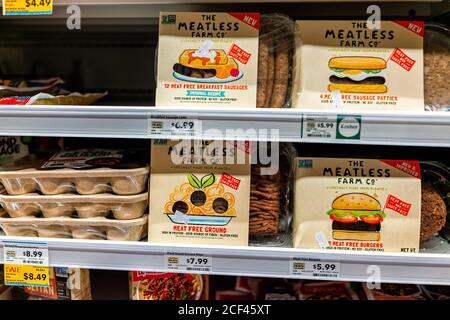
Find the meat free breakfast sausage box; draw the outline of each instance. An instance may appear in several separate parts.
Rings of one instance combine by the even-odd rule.
[[[347,159],[319,158],[296,158],[295,200],[294,205],[294,247],[314,249],[336,249],[358,251],[419,252],[421,200],[420,166],[418,161],[395,160]]]
[[[296,21],[296,47],[294,72],[293,107],[301,108],[320,109],[338,108],[344,110],[385,111],[424,111],[423,43],[424,31],[424,23],[419,21],[380,21],[380,25],[371,25],[366,21]]]
[[[232,13],[180,12],[174,13],[160,12],[157,76],[156,105],[160,107],[204,107],[213,105],[227,107],[256,107],[257,74],[258,56],[258,43],[260,20],[260,13]]]
[[[151,194],[148,238],[150,242],[185,243],[200,244],[233,245],[247,245],[249,232],[250,165],[250,147],[248,143],[227,141],[167,140],[152,140],[151,161],[152,165],[150,183],[150,194]]]

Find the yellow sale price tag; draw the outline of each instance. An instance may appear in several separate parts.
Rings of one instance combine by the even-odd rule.
[[[52,14],[53,8],[53,0],[3,0],[3,15],[39,15]]]
[[[22,265],[12,265],[4,264],[4,279],[5,284],[11,285],[26,286],[49,286],[49,268],[44,266]]]

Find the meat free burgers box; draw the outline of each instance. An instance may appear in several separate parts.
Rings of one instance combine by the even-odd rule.
[[[370,29],[366,21],[297,21],[296,49],[294,73],[293,106],[299,108],[322,109],[339,108],[344,110],[383,111],[403,111],[407,110],[424,111],[423,64],[423,47],[424,23],[416,21],[381,21],[380,29]]]
[[[256,107],[257,72],[258,58],[258,44],[260,17],[258,13],[205,13],[196,12],[174,13],[160,12],[157,77],[156,103],[157,107],[204,107],[208,106],[237,107]]]
[[[421,191],[420,168],[419,161],[354,159],[306,158],[297,158],[294,210],[294,246],[298,248],[325,249],[336,249],[358,251],[417,252],[419,248],[421,201]]]
[[[151,151],[152,166],[150,184],[150,189],[149,242],[158,242],[227,245],[248,245],[250,182],[250,152],[249,145],[243,142],[236,143],[223,141],[197,141],[183,140],[179,141],[153,140]]]

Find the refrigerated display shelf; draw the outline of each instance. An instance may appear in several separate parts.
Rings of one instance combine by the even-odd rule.
[[[290,268],[293,258],[314,259],[324,262],[340,262],[340,273],[339,280],[365,282],[374,280],[373,275],[373,270],[379,270],[379,282],[394,283],[408,283],[450,285],[450,247],[437,253],[423,253],[419,254],[409,253],[378,253],[372,252],[364,253],[298,249],[254,247],[235,247],[198,245],[194,247],[189,245],[152,244],[145,242],[126,242],[87,240],[78,240],[39,238],[35,240],[31,238],[21,237],[0,237],[0,241],[6,240],[10,241],[43,242],[48,243],[49,253],[49,261],[51,266],[114,270],[171,271],[166,267],[165,258],[166,253],[176,253],[204,255],[212,258],[212,272],[198,272],[219,275],[239,275],[265,277],[296,278],[310,278],[306,276],[292,275]],[[3,260],[3,246],[0,246],[0,264]]]
[[[396,112],[384,113],[370,113],[333,110],[325,111],[294,109],[164,109],[152,107],[65,106],[1,106],[0,111],[0,135],[81,137],[138,138],[146,139],[151,138],[178,138],[187,136],[177,134],[176,130],[167,132],[156,131],[151,132],[150,127],[151,121],[160,119],[197,120],[195,132],[197,138],[218,139],[230,138],[253,140],[278,140],[288,142],[343,143],[363,144],[450,147],[450,112],[435,112],[413,113]],[[305,116],[313,122],[320,118],[335,128],[337,116],[361,118],[360,135],[348,138],[342,137],[309,137],[302,133],[302,125],[307,127]],[[226,136],[227,132],[235,135]]]

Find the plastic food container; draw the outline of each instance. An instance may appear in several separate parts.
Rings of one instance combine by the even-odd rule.
[[[421,162],[421,167],[422,183],[428,183],[438,192],[445,204],[447,214],[444,226],[440,229],[436,235],[428,240],[421,243],[421,251],[424,251],[433,249],[433,253],[437,251],[442,252],[448,251],[450,248],[446,242],[450,239],[450,171],[448,167],[438,162],[431,162]]]
[[[33,193],[18,196],[4,195],[0,195],[0,204],[6,211],[11,218],[27,216],[38,216],[42,215],[45,218],[61,217],[65,216],[70,217],[86,218],[99,217],[106,217],[112,214],[115,219],[122,220],[136,219],[142,217],[148,205],[148,193],[128,196],[120,196],[108,194],[84,195],[78,195],[68,194],[48,196]]]
[[[289,143],[279,144],[279,155],[280,153],[278,173],[271,175],[266,175],[260,170],[264,167],[258,164],[252,166],[251,177],[250,204],[249,232],[250,238],[250,244],[256,246],[268,246],[291,247],[291,241],[290,224],[292,217],[290,207],[290,201],[292,188],[293,166],[293,162],[296,155],[295,147]]]
[[[49,169],[42,169],[47,160],[36,155],[30,155],[12,163],[4,165],[0,167],[0,182],[5,188],[7,193],[11,195],[20,195],[28,193],[39,192],[46,195],[51,195],[69,193],[76,193],[84,195],[88,195],[102,193],[112,193],[122,195],[130,195],[142,193],[146,190],[149,171],[149,167],[145,165],[126,163],[111,168],[105,167],[86,168],[76,169],[71,168]]]
[[[147,227],[148,215],[144,215],[143,217],[131,220],[117,220],[100,217],[85,219],[81,219],[65,217],[50,218],[46,219],[31,217],[9,218],[0,218],[0,225],[8,237],[9,236],[46,237],[47,238],[67,238],[84,239],[107,240],[137,241],[147,236]]]
[[[450,61],[450,29],[443,25],[432,23],[427,23],[425,26],[424,49],[424,87],[425,109],[429,111],[437,111],[444,110],[449,111],[450,105],[450,84],[448,80],[450,77],[450,71],[449,67]]]
[[[257,107],[262,108],[283,108],[290,107],[291,102],[292,70],[293,53],[295,45],[294,37],[295,27],[294,22],[287,16],[280,14],[265,14],[261,16],[261,27],[259,39],[258,76],[257,99]]]

